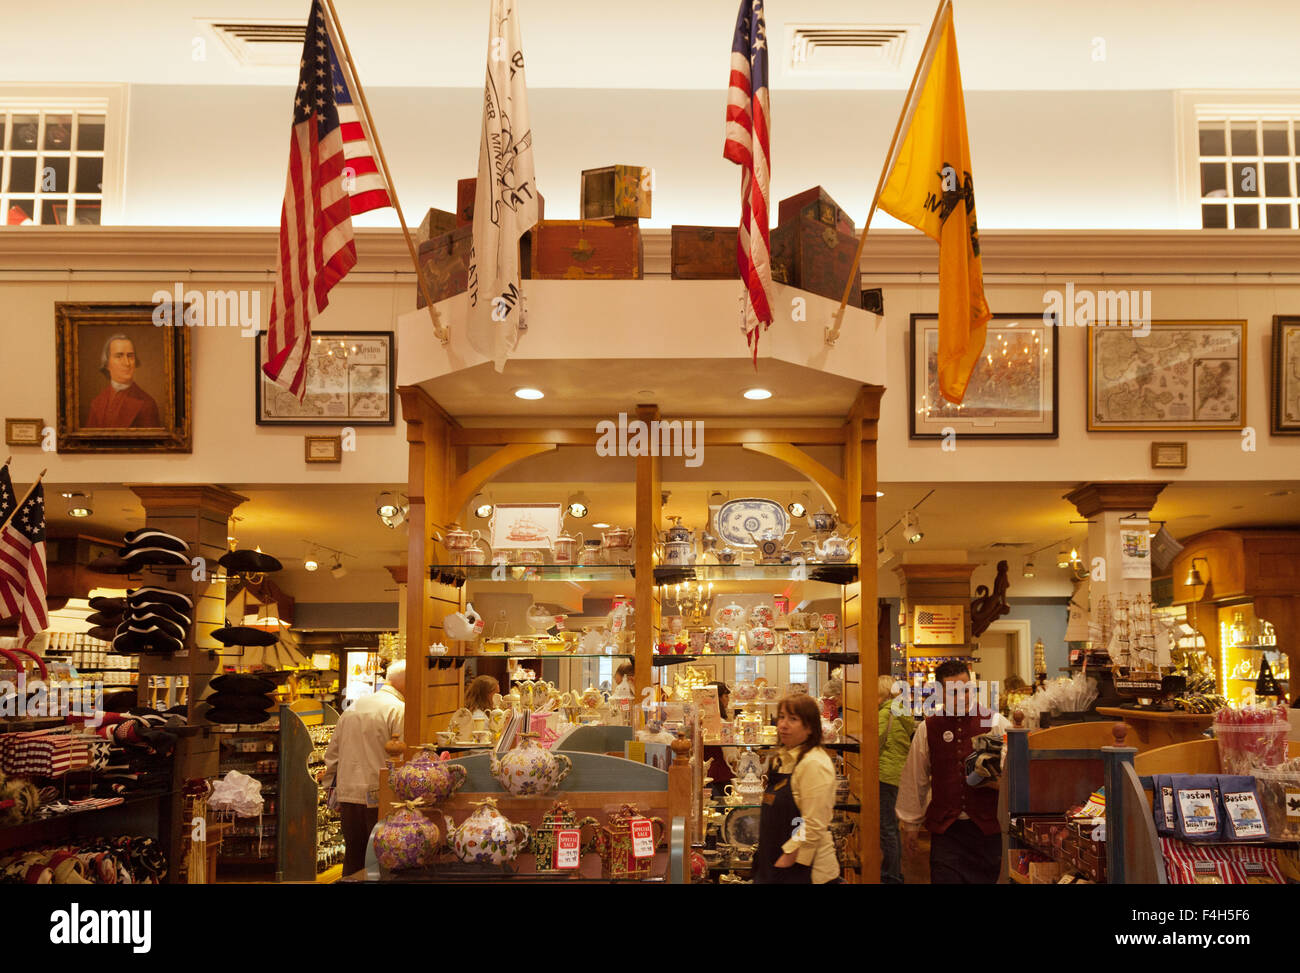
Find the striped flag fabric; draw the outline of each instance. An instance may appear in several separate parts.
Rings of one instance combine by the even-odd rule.
[[[0,599],[8,616],[17,617],[21,641],[25,645],[33,637],[48,627],[44,492],[43,485],[37,482],[0,531]]]
[[[281,215],[277,276],[268,329],[268,354],[263,369],[266,375],[301,399],[305,391],[312,322],[328,305],[330,291],[357,263],[351,216],[393,204],[338,59],[336,34],[319,0],[312,4],[295,96],[286,189]]]
[[[770,116],[768,90],[768,52],[763,0],[741,0],[733,42],[723,157],[742,166],[741,191],[741,214],[738,237],[738,268],[746,289],[745,329],[756,366],[760,331],[773,321],[770,296],[772,292],[769,219],[770,181]]]
[[[10,474],[8,461],[0,469],[0,526],[8,520],[10,514],[16,507],[16,499]]]

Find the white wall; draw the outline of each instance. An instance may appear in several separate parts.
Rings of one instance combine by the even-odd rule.
[[[1172,228],[1177,226],[1173,95],[1169,92],[1032,92],[970,91],[966,101],[981,228]],[[290,109],[287,91],[273,87],[204,87],[132,85],[123,222],[138,225],[277,225],[284,190]],[[550,218],[577,218],[580,170],[615,163],[649,165],[655,168],[654,218],[647,225],[695,224],[725,225],[738,219],[739,170],[721,157],[725,95],[714,91],[614,91],[539,89],[529,93],[539,182]],[[816,92],[777,90],[772,93],[772,202],[820,184],[862,225],[903,98],[900,92]],[[475,89],[388,89],[368,92],[376,123],[408,221],[416,224],[427,206],[454,209],[456,179],[477,174],[481,92]],[[392,210],[359,217],[359,225],[397,225]],[[881,213],[878,226],[897,225]]]

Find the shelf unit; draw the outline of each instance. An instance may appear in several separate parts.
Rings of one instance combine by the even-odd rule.
[[[325,806],[325,790],[315,779],[316,772],[324,767],[324,754],[340,714],[327,704],[311,700],[298,700],[281,710],[280,761],[278,778],[282,812],[282,825],[277,832],[278,848],[277,881],[313,881],[324,871],[341,861],[341,824],[337,814]]]

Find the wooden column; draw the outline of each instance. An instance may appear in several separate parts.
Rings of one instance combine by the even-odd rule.
[[[447,555],[434,539],[434,531],[440,532],[456,513],[447,508],[455,481],[460,472],[455,457],[465,451],[452,445],[451,437],[458,424],[421,388],[404,386],[399,389],[408,440],[408,546],[405,624],[407,674],[404,740],[409,748],[434,741],[434,731],[445,728],[452,713],[460,706],[463,695],[462,667],[429,668],[428,646],[437,641],[447,642],[442,626],[443,618],[463,608],[465,590],[430,579],[430,567],[446,559]],[[463,644],[449,642],[450,654],[464,654]]]
[[[844,426],[844,475],[846,507],[840,512],[847,521],[856,521],[852,528],[857,538],[858,582],[846,589],[843,611],[845,651],[858,653],[859,663],[844,666],[844,708],[845,734],[861,741],[860,754],[847,753],[845,762],[852,792],[860,801],[859,835],[860,881],[878,884],[881,864],[879,833],[879,754],[876,698],[877,658],[877,582],[875,558],[877,526],[877,427],[883,386],[863,386]]]
[[[651,685],[652,663],[655,634],[659,628],[661,608],[654,580],[655,544],[660,535],[662,519],[661,488],[661,466],[659,457],[640,454],[636,459],[635,594],[635,668],[634,683],[635,699],[642,700],[643,688]],[[650,428],[650,423],[659,419],[658,405],[637,405],[637,419]]]

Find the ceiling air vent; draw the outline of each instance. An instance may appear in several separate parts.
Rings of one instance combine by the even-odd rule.
[[[856,75],[893,74],[901,69],[904,49],[914,28],[893,26],[874,26],[859,24],[808,24],[786,26],[790,70],[797,74],[833,74]]]
[[[306,26],[304,22],[264,21],[248,20],[234,21],[210,19],[199,21],[216,35],[231,54],[238,65],[246,67],[296,67],[301,57],[306,33]]]

